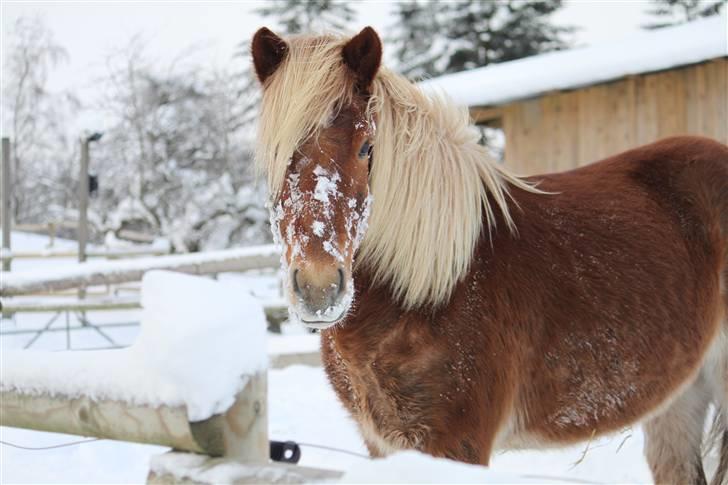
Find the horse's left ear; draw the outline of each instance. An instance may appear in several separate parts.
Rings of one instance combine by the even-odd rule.
[[[343,48],[342,54],[344,62],[353,72],[356,77],[358,87],[364,91],[368,91],[380,66],[382,54],[382,46],[379,37],[372,27],[365,27],[362,31],[350,40],[347,43]]]

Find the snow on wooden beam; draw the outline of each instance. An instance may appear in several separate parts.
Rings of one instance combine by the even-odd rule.
[[[141,287],[142,307],[140,333],[132,346],[125,349],[75,352],[59,352],[4,349],[0,354],[0,417],[2,425],[170,446],[180,449],[254,462],[265,462],[268,456],[265,370],[267,366],[265,316],[261,303],[234,283],[163,271],[152,271],[144,275]]]
[[[269,448],[267,431],[266,380],[265,373],[258,373],[250,377],[244,377],[245,383],[231,407],[222,414],[216,414],[202,421],[190,422],[184,406],[158,406],[136,405],[120,401],[96,400],[86,396],[70,397],[59,395],[29,393],[18,390],[3,390],[0,394],[0,413],[3,425],[41,431],[54,432],[166,446],[181,450],[228,458],[253,463],[264,463],[268,461]]]
[[[139,281],[146,272],[152,270],[166,270],[197,275],[244,271],[279,267],[280,249],[274,245],[264,245],[239,249],[189,254],[151,257],[120,261],[107,261],[87,263],[72,267],[53,270],[11,272],[4,274],[0,286],[0,296],[13,296],[44,292],[59,291],[74,288],[99,285],[107,285]]]
[[[149,256],[160,256],[170,253],[164,249],[154,248],[127,248],[129,249],[107,250],[108,249],[96,250],[92,249],[87,251],[87,257],[106,258],[110,259]],[[72,258],[78,255],[78,251],[60,250],[43,250],[39,251],[11,251],[0,254],[0,259],[4,260],[9,259],[32,259],[55,258]]]
[[[251,464],[235,462],[225,458],[211,458],[187,453],[169,452],[162,455],[152,457],[150,472],[147,479],[147,484],[163,485],[179,483],[212,484],[224,483],[229,484],[251,484],[270,483],[274,484],[283,483],[287,484],[300,483],[321,483],[334,482],[344,475],[340,471],[320,469],[283,463]]]
[[[139,297],[133,296],[132,297],[92,298],[81,299],[77,298],[25,299],[6,299],[0,302],[0,311],[6,314],[23,313],[39,313],[73,311],[100,311],[123,310],[134,310],[142,308]],[[288,318],[288,309],[286,302],[282,299],[261,301],[268,323],[278,325]]]

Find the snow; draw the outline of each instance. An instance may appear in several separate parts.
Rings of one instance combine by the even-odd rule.
[[[728,56],[727,11],[722,14],[676,26],[638,33],[620,40],[586,47],[549,53],[439,77],[424,81],[420,85],[427,91],[433,93],[444,93],[456,103],[469,106],[486,106],[503,104],[507,102],[536,96],[550,91],[571,89],[618,79],[626,76],[657,71]]]
[[[281,369],[268,369],[268,410],[270,439],[291,440],[301,443],[303,466],[350,471],[348,480],[363,468],[377,467],[381,464],[358,456],[308,446],[312,444],[328,446],[366,455],[367,451],[356,425],[335,395],[323,368],[297,365]],[[535,480],[540,483],[576,481],[610,483],[651,483],[651,477],[643,456],[644,437],[640,426],[613,435],[563,449],[512,451],[494,454],[487,477],[507,476],[510,483],[517,476]],[[66,447],[39,451],[20,450],[0,444],[0,483],[143,483],[146,479],[152,458],[169,450],[163,447],[105,440]],[[231,340],[247,338],[251,331],[266,328],[262,325],[223,333],[208,324],[196,333],[188,334],[189,329],[169,322],[147,322],[145,311],[88,312],[88,316],[94,323],[126,321],[138,321],[136,315],[142,313],[143,325],[168,323],[167,339],[176,339],[176,332],[187,333],[192,352],[202,345],[213,347],[214,353],[204,366],[214,370],[218,359],[230,355],[241,358],[240,347]],[[278,284],[271,270],[242,273],[226,273],[219,276],[220,286],[237,285],[239,291],[234,293],[233,308],[250,293],[266,298],[277,296]],[[396,482],[395,470],[408,469],[407,481],[417,473],[417,467],[437,467],[438,471],[430,470],[425,478],[431,481],[446,467],[454,473],[439,480],[444,482],[467,481],[471,468],[450,468],[453,463],[419,463],[422,458],[411,452],[390,457],[394,468],[376,480]],[[318,335],[308,334],[302,326],[283,325],[284,335],[269,337],[267,345],[269,354],[308,352],[319,348]],[[25,446],[40,447],[78,441],[80,437],[5,427],[0,427],[0,440]],[[76,356],[89,358],[100,353],[84,352],[32,352],[38,359],[29,359],[27,372],[40,368],[53,375],[62,383],[72,375],[56,367],[56,356]],[[6,365],[8,349],[21,347],[27,342],[28,336],[2,336],[2,384],[11,374],[27,371]],[[135,388],[150,388],[159,376],[146,373],[140,376],[133,366],[128,369],[108,368],[106,380],[114,381],[133,372],[136,377]],[[208,300],[200,295],[193,298],[175,291],[162,285],[159,296],[174,294],[173,304],[186,306],[215,304],[217,300]],[[18,268],[38,270],[62,264],[77,267],[75,260],[17,260]],[[33,347],[50,350],[65,348],[63,332],[45,334]],[[17,236],[13,233],[14,248],[32,250],[46,243],[48,239],[29,235]],[[90,329],[73,331],[74,345],[85,346],[98,345],[98,337]],[[14,323],[18,328],[42,327],[41,314],[17,314]],[[128,329],[103,329],[124,344],[132,343],[139,333],[137,327]],[[13,321],[2,319],[3,329],[13,325]],[[715,466],[715,457],[711,455],[709,468]],[[140,335],[136,347],[146,338]],[[167,352],[163,347],[155,352]],[[86,373],[99,371],[84,369]],[[84,378],[78,374],[73,380]]]
[[[282,469],[277,469],[270,467],[252,467],[229,461],[219,461],[212,464],[206,460],[205,456],[179,453],[170,453],[153,457],[149,467],[158,475],[172,475],[178,481],[182,483],[200,483],[229,484],[235,481],[249,483],[303,483],[304,477],[287,473]]]
[[[316,177],[316,185],[314,191],[313,198],[319,201],[323,204],[325,211],[328,213],[330,206],[332,197],[336,198],[340,195],[338,189],[337,185],[340,180],[340,177],[338,173],[329,174],[325,169],[318,165],[313,170],[313,172]]]
[[[316,334],[307,333],[299,335],[286,335],[282,336],[272,335],[268,338],[267,344],[268,354],[271,355],[296,354],[311,353],[320,351],[320,336]]]
[[[442,458],[435,458],[416,451],[404,451],[392,455],[386,458],[355,465],[343,476],[341,483],[446,483],[450,482],[465,483],[507,483],[511,484],[532,483],[561,483],[564,479],[543,477],[526,478],[517,473],[506,473],[479,466],[462,463]]]
[[[0,389],[75,397],[83,394],[98,400],[117,400],[141,405],[162,406],[186,406],[189,418],[193,421],[202,420],[228,409],[244,382],[240,377],[267,368],[267,356],[265,351],[266,321],[261,303],[235,284],[164,271],[153,271],[146,274],[142,282],[142,303],[141,332],[135,343],[127,349],[83,352],[55,352],[24,350],[4,350],[2,357],[2,375]]]
[[[532,479],[539,483],[578,481],[594,483],[652,483],[642,452],[643,440],[641,429],[636,428],[614,436],[593,440],[585,455],[586,444],[545,451],[517,451],[495,454],[489,473],[480,468],[475,468],[485,474],[479,480],[512,483],[518,475],[522,484],[525,479]],[[269,406],[269,432],[272,439],[329,446],[366,455],[367,451],[360,437],[356,426],[336,397],[322,368],[293,366],[268,372]],[[152,457],[164,452],[166,448],[111,441],[100,441],[72,447],[36,452],[0,447],[3,465],[0,469],[0,483],[140,483],[145,481]],[[387,471],[385,477],[364,481],[411,482],[417,477],[423,482],[441,482],[448,483],[469,481],[472,469],[466,464],[461,468],[452,463],[421,464],[412,452],[393,456],[395,468],[409,470],[404,479],[398,479],[393,470]],[[352,482],[370,467],[379,467],[379,462],[347,454],[302,445],[301,466],[350,471],[346,481]],[[23,445],[42,446],[75,441],[78,437],[7,428],[0,428],[3,440]],[[416,475],[418,466],[438,468],[428,473],[429,478]],[[445,467],[454,473],[443,477]],[[508,480],[494,480],[498,476],[508,476]]]

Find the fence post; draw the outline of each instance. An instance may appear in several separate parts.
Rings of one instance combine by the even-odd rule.
[[[89,152],[89,140],[83,137],[80,142],[81,155],[79,179],[79,206],[78,231],[78,262],[86,262],[86,248],[88,233],[88,216],[87,214],[89,193],[88,188]]]
[[[10,139],[4,136],[2,139],[2,200],[1,204],[2,230],[2,247],[11,250],[11,228],[12,224],[11,205],[11,190],[12,192],[11,176]],[[3,271],[10,271],[12,259],[10,254],[6,254],[7,258],[3,258],[2,263],[2,267]]]

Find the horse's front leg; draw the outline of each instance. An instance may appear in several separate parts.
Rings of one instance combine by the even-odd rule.
[[[511,402],[505,393],[498,393],[494,389],[486,400],[474,398],[472,404],[460,406],[455,418],[444,423],[442,428],[431,434],[431,438],[424,442],[421,451],[435,456],[447,458],[463,462],[488,466],[497,439],[508,420],[512,407]]]

